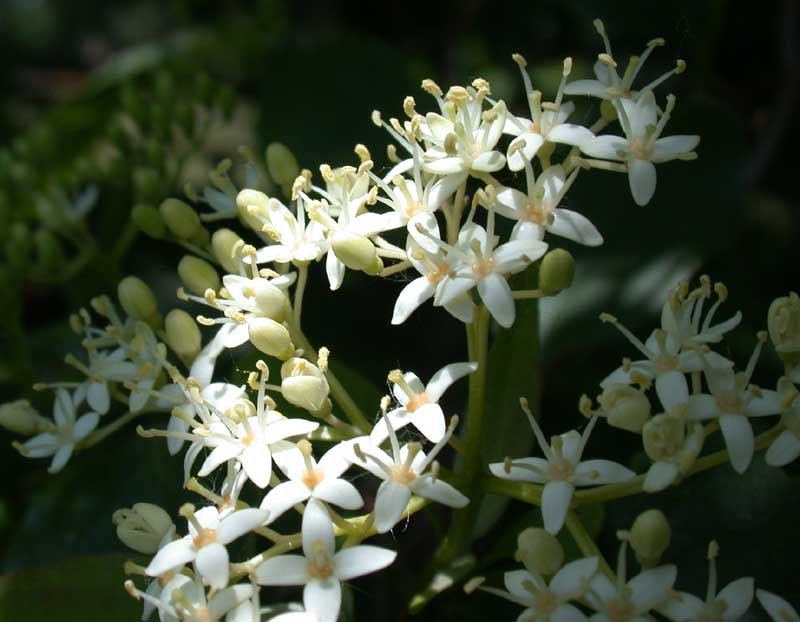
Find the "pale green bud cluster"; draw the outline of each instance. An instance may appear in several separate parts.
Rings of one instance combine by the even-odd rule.
[[[377,254],[375,244],[367,237],[347,232],[338,232],[331,237],[331,246],[337,258],[348,268],[361,271],[371,275],[378,275],[383,269],[383,262]]]
[[[36,411],[27,400],[21,399],[10,402],[0,404],[0,426],[18,434],[29,436],[42,431],[45,427],[47,420]]]
[[[800,353],[800,298],[795,292],[791,292],[788,296],[775,299],[769,306],[767,322],[770,339],[779,355],[786,361],[793,362]]]
[[[164,325],[167,345],[185,362],[191,362],[200,351],[202,347],[202,337],[196,321],[189,313],[180,309],[173,309],[166,315]]]
[[[635,553],[638,562],[644,567],[656,566],[669,546],[671,538],[671,530],[665,514],[657,509],[651,509],[644,512],[637,517],[628,535],[628,541]]]
[[[514,559],[519,562],[523,563],[527,570],[532,573],[545,576],[554,575],[561,567],[564,561],[564,553],[563,548],[556,537],[543,529],[530,527],[520,532],[517,539],[517,548]]]
[[[329,397],[330,388],[328,382],[322,370],[317,366],[303,358],[293,357],[286,361],[281,367],[281,392],[285,399],[290,403],[315,414],[329,413],[332,407]]]
[[[598,401],[610,425],[625,430],[636,433],[641,433],[643,427],[650,417],[651,411],[650,401],[643,392],[629,385],[614,384],[605,388],[600,396],[598,396]]]
[[[126,508],[118,510],[112,515],[112,521],[116,528],[117,536],[128,547],[140,553],[150,555],[158,551],[160,544],[164,537],[174,526],[168,513],[158,506],[148,503],[135,503],[131,509]]]
[[[284,325],[268,317],[255,317],[248,320],[249,339],[257,349],[266,354],[285,361],[294,354],[295,348],[288,330]]]
[[[199,296],[203,296],[207,288],[217,292],[222,284],[215,268],[208,262],[200,258],[193,255],[186,255],[180,261],[177,268],[179,277],[186,288],[191,292]]]
[[[120,304],[128,315],[133,318],[144,322],[154,327],[160,324],[161,318],[158,310],[156,298],[150,287],[142,280],[134,276],[129,276],[122,279],[118,285],[117,293]]]
[[[673,457],[682,449],[685,439],[685,423],[679,416],[668,414],[659,414],[650,419],[643,427],[642,431],[644,448],[647,455],[652,461],[664,461]]]

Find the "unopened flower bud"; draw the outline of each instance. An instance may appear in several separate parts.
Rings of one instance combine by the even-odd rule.
[[[196,321],[189,313],[180,309],[172,309],[165,318],[165,325],[166,341],[170,348],[186,361],[191,361],[199,352],[202,346],[202,337]]]
[[[605,388],[597,399],[609,424],[615,427],[636,433],[641,433],[644,425],[650,417],[651,411],[650,402],[643,392],[629,385],[613,384]]]
[[[575,270],[574,259],[568,251],[559,248],[549,252],[543,257],[539,271],[539,287],[544,293],[549,295],[556,294],[562,290],[568,288],[572,284]]]
[[[354,270],[360,270],[373,275],[379,273],[383,268],[383,264],[371,240],[364,236],[345,232],[333,234],[331,242],[333,251],[338,259],[347,267]]]
[[[154,294],[148,285],[136,276],[128,276],[120,281],[117,292],[119,301],[126,313],[132,318],[146,322],[152,325],[157,325],[160,320],[156,299]]]
[[[166,226],[175,237],[182,240],[187,240],[196,238],[201,236],[205,230],[196,211],[186,203],[178,199],[170,198],[163,201],[159,207],[159,211]]]
[[[251,318],[248,322],[249,337],[254,346],[262,352],[275,357],[281,360],[285,360],[292,356],[294,352],[294,347],[289,332],[285,326],[269,318],[263,317]]]
[[[186,255],[180,261],[177,268],[179,277],[186,288],[193,293],[202,297],[207,289],[218,291],[221,285],[219,277],[214,267],[209,263],[203,259],[192,255]]]
[[[211,238],[211,244],[214,255],[226,271],[233,274],[238,274],[239,262],[239,251],[235,249],[241,246],[242,239],[236,233],[229,229],[225,228],[216,231]]]
[[[287,296],[285,292],[265,279],[254,279],[253,287],[254,292],[259,314],[270,318],[278,322],[283,322],[289,305]]]
[[[166,232],[166,226],[159,210],[150,205],[139,204],[132,208],[131,217],[136,226],[148,236],[155,239],[159,239],[163,237]]]
[[[517,543],[517,549],[514,556],[515,560],[523,563],[529,572],[540,575],[554,575],[562,566],[564,559],[564,551],[557,538],[543,529],[539,528],[527,528],[518,534]]]
[[[282,379],[281,390],[284,397],[289,403],[314,413],[319,412],[326,404],[329,392],[329,386],[324,374],[316,365],[302,358],[294,357],[286,361],[281,368],[281,375]]]
[[[156,553],[159,549],[159,545],[166,535],[174,526],[168,513],[158,506],[148,503],[137,503],[131,508],[117,510],[112,516],[112,521],[117,527],[116,531],[119,538],[126,546],[140,553],[150,555]]]
[[[0,426],[18,434],[29,436],[42,431],[45,420],[30,404],[27,400],[21,399],[10,402],[0,404]]]
[[[629,533],[629,543],[634,552],[639,563],[644,567],[651,567],[656,565],[665,551],[669,546],[671,538],[671,530],[665,514],[657,509],[650,509],[640,514],[636,519]]]
[[[774,300],[769,307],[767,321],[770,338],[776,350],[781,357],[793,359],[796,355],[800,354],[800,298],[795,292],[791,292],[788,297],[781,297]]]
[[[685,438],[685,423],[680,417],[668,414],[659,414],[645,423],[642,430],[644,449],[649,458],[654,461],[666,461],[676,455],[682,448]]]
[[[267,145],[265,157],[268,171],[272,179],[280,186],[285,187],[291,185],[300,173],[300,167],[295,157],[289,148],[283,144],[278,142],[274,142]]]

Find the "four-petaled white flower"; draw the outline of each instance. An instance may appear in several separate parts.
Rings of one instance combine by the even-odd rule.
[[[266,221],[262,230],[275,242],[258,250],[255,256],[256,263],[287,263],[292,262],[296,265],[302,265],[320,258],[327,249],[328,243],[324,236],[325,229],[321,224],[312,220],[307,223],[304,203],[308,201],[308,197],[298,195],[296,203],[296,215],[275,198],[270,198],[267,204]]]
[[[257,566],[254,572],[256,582],[261,585],[274,586],[304,586],[303,601],[306,612],[313,614],[321,622],[335,622],[338,618],[342,599],[341,582],[380,570],[390,565],[396,557],[396,552],[384,548],[368,545],[358,545],[336,552],[333,526],[329,515],[323,504],[315,499],[310,499],[303,514],[302,529],[302,545],[304,555],[281,555],[265,560]]]

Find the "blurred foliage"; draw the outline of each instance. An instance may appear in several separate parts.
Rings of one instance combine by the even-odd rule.
[[[218,158],[236,157],[237,146],[247,144],[258,154],[273,139],[289,144],[304,167],[353,162],[352,145],[367,143],[381,169],[385,137],[373,128],[368,115],[375,108],[396,116],[407,93],[423,100],[417,84],[427,76],[446,86],[481,76],[492,81],[495,94],[519,109],[523,92],[509,54],[520,51],[529,59],[534,81],[552,94],[562,56],[574,56],[577,73],[587,73],[601,46],[590,20],[601,15],[619,56],[638,54],[647,40],[660,35],[668,39],[645,69],[655,77],[682,56],[690,69],[667,86],[679,99],[671,130],[702,135],[698,161],[661,166],[655,201],[645,209],[633,206],[624,176],[588,172],[576,183],[569,202],[592,219],[607,239],[602,249],[569,248],[578,261],[574,287],[541,304],[543,366],[541,380],[543,425],[548,433],[561,432],[578,421],[576,402],[581,393],[597,394],[597,383],[631,351],[617,332],[596,320],[601,309],[614,313],[639,335],[650,330],[667,287],[686,275],[707,272],[730,287],[729,312],[740,308],[746,317],[727,353],[741,362],[749,353],[771,299],[796,286],[799,271],[797,165],[790,150],[797,138],[798,45],[790,29],[792,0],[765,5],[756,20],[745,2],[543,0],[539,2],[470,0],[423,4],[181,0],[65,3],[52,0],[11,0],[0,4],[0,29],[7,61],[0,82],[6,96],[0,104],[0,282],[6,295],[0,313],[0,401],[24,396],[48,411],[47,398],[30,392],[33,380],[63,378],[62,353],[77,345],[65,317],[95,294],[112,292],[120,275],[133,272],[151,282],[163,305],[175,305],[177,248],[138,236],[129,216],[135,206],[157,206],[165,197],[181,195],[186,181],[201,187]],[[85,572],[73,563],[41,570],[51,561],[122,552],[109,520],[113,509],[145,499],[174,511],[185,497],[179,491],[180,461],[168,457],[162,444],[127,433],[111,439],[106,448],[79,455],[62,475],[48,476],[40,462],[24,460],[9,449],[0,452],[0,470],[8,475],[0,488],[0,572],[21,573],[0,583],[0,592],[28,603],[43,579]],[[795,472],[766,469],[758,457],[742,481],[727,466],[695,477],[681,488],[610,504],[597,523],[603,553],[615,557],[614,533],[645,507],[661,507],[673,523],[674,541],[667,560],[680,563],[679,588],[705,591],[705,546],[712,537],[721,541],[721,581],[752,573],[758,584],[798,602],[800,545],[792,535],[800,490]],[[387,328],[401,280],[374,282],[349,274],[341,291],[332,295],[316,269],[307,290],[307,334],[361,379],[363,396],[382,394],[387,370],[400,366],[427,377],[444,363],[465,357],[462,327],[428,304],[400,327]],[[410,579],[434,547],[444,516],[434,509],[413,517],[414,539],[397,529],[398,562],[386,573],[358,582],[356,608],[379,620],[404,619],[403,606],[419,587]],[[96,574],[98,591],[68,582],[47,596],[63,606],[90,601],[95,609],[83,620],[105,620],[126,606],[120,567]],[[480,570],[497,583],[509,566],[514,534],[539,516],[513,501],[490,536],[476,540],[475,551],[490,563]],[[420,618],[511,619],[517,608],[486,594],[434,600]],[[608,447],[618,460],[635,460],[637,441],[598,429],[588,451]],[[524,359],[527,340],[499,342],[505,360]],[[237,380],[247,367],[224,354],[222,375]],[[780,372],[777,359],[765,354],[759,374],[772,379]],[[451,412],[463,412],[463,392],[452,391],[444,403]],[[237,163],[230,174],[239,185],[246,175]],[[502,408],[515,408],[515,399],[503,397]],[[585,100],[579,119],[593,114]]]

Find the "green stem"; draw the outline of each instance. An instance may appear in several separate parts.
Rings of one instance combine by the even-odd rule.
[[[293,324],[298,327],[301,325],[301,317],[304,294],[307,281],[308,269],[306,265],[301,265],[297,267],[298,269],[298,275],[297,282],[295,287],[293,305]]]
[[[137,412],[127,412],[104,427],[96,430],[90,434],[77,444],[75,448],[84,450],[92,447],[120,429],[128,423],[138,417],[149,413],[152,411],[139,411]]]
[[[599,560],[599,567],[610,579],[615,579],[616,575],[605,559],[591,536],[588,532],[577,514],[574,510],[570,510],[567,515],[565,523],[573,539],[583,555],[586,557],[596,556]]]

